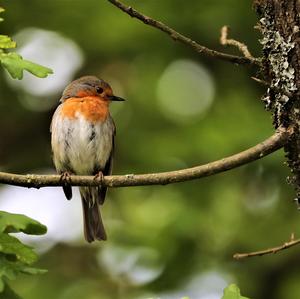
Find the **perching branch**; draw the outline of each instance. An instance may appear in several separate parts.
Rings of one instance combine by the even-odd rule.
[[[254,252],[246,253],[237,253],[232,256],[236,259],[239,259],[257,256],[260,256],[268,254],[274,254],[280,251],[287,249],[300,243],[300,239],[295,240],[294,238],[294,234],[292,232],[290,240],[279,246],[271,248],[264,250]]]
[[[106,176],[100,181],[92,176],[70,176],[68,183],[74,186],[94,186],[101,185],[111,187],[144,186],[145,185],[162,185],[198,179],[230,170],[259,159],[283,147],[293,133],[292,129],[279,128],[271,137],[253,147],[234,155],[206,164],[190,168],[175,171],[156,173],[133,175],[135,174]],[[0,172],[0,183],[25,187],[33,187],[37,188],[49,186],[60,186],[65,183],[59,175],[32,175],[34,174],[23,175]]]
[[[207,56],[231,62],[237,64],[254,64],[260,66],[261,64],[259,60],[254,58],[236,56],[216,51],[199,44],[193,40],[181,34],[170,27],[161,22],[144,15],[133,8],[129,6],[124,5],[124,4],[117,0],[107,0],[117,7],[132,17],[138,19],[144,23],[155,28],[164,32],[169,35],[172,39],[180,41],[182,43],[191,47],[199,53],[205,54]]]

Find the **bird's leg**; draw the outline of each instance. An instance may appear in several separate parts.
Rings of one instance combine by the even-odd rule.
[[[95,177],[94,175],[94,180],[95,180],[100,183],[100,187],[101,186],[104,179],[104,176],[102,171],[98,171],[100,172],[96,173]]]

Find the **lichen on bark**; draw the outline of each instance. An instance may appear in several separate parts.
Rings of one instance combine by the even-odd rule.
[[[280,126],[287,127],[293,127],[294,133],[284,148],[286,153],[287,161],[293,175],[288,178],[288,182],[292,183],[295,187],[297,199],[300,200],[300,101],[299,92],[300,84],[300,70],[299,66],[300,56],[300,37],[299,30],[300,26],[299,22],[300,6],[299,0],[255,0],[254,6],[260,18],[258,26],[262,35],[261,43],[263,47],[263,53],[264,57],[263,64],[263,74],[266,81],[270,82],[270,86],[262,99],[265,102],[266,108],[271,110],[273,114],[273,123],[276,128]]]

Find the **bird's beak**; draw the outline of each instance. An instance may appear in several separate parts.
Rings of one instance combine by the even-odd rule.
[[[117,96],[111,95],[113,96],[108,96],[108,99],[111,101],[124,101],[126,100],[122,98]]]

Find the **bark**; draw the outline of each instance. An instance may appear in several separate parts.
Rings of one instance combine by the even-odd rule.
[[[300,79],[300,70],[299,66],[300,52],[300,41],[299,37],[300,29],[299,19],[300,11],[300,0],[255,0],[254,6],[260,18],[258,26],[263,36],[261,40],[264,58],[263,63],[263,72],[266,81],[270,82],[270,86],[263,98],[267,108],[273,112],[273,121],[276,128],[279,126],[287,127],[292,126],[294,129],[294,133],[284,148],[290,169],[293,174],[287,179],[290,183],[294,184],[298,201],[300,200],[300,132],[299,128],[300,120],[300,99],[299,95]]]

